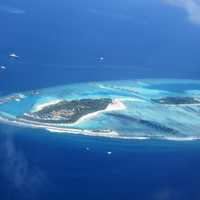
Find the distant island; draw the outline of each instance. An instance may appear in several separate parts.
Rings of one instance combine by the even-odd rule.
[[[80,119],[80,118],[89,114],[104,110],[112,103],[112,99],[108,98],[102,98],[98,99],[84,99],[68,101],[64,100],[56,103],[52,105],[49,105],[44,107],[38,111],[26,113],[22,116],[19,117],[19,118],[31,121],[34,121],[44,123],[73,123]]]
[[[200,104],[200,99],[198,99],[191,97],[163,97],[165,98],[156,99],[152,99],[153,102],[156,103],[162,104],[173,105],[179,105],[194,104]]]

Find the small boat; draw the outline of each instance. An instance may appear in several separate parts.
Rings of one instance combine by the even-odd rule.
[[[10,56],[8,57],[16,59],[20,57],[18,56],[14,53],[12,53],[8,55]]]
[[[100,57],[99,60],[99,62],[103,62],[104,61],[104,57]]]
[[[3,66],[0,66],[1,69],[4,70],[6,69],[6,67],[2,65]]]

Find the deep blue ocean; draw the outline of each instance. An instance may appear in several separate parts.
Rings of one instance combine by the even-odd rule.
[[[172,4],[168,4],[166,0],[83,0],[42,0],[22,0],[18,1],[10,0],[0,0],[0,65],[4,65],[8,69],[0,71],[0,96],[16,92],[80,82],[153,78],[175,78],[200,79],[200,58],[199,54],[200,38],[200,24],[193,22],[188,15],[187,8],[182,8]],[[59,199],[65,199],[76,200],[81,199],[92,200],[96,199],[135,200],[196,200],[200,199],[199,185],[200,181],[200,142],[196,141],[187,142],[163,141],[138,141],[109,139],[98,137],[90,137],[68,134],[54,134],[43,130],[18,127],[0,124],[0,200]],[[20,59],[10,59],[8,55],[13,52],[18,55]],[[112,154],[108,155],[109,150]]]

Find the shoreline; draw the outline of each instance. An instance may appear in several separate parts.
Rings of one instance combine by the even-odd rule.
[[[37,104],[33,106],[32,110],[30,111],[33,112],[37,112],[43,109],[48,106],[57,104],[58,103],[62,101],[61,99],[57,99],[55,100],[51,100],[45,103],[42,103],[37,105]]]
[[[190,101],[179,101],[175,105],[176,101],[169,101],[169,104],[155,104],[152,100],[162,100],[162,98],[179,97],[190,97],[200,101],[199,93],[200,89],[200,80],[197,86],[190,85],[191,81],[185,88],[186,81],[175,81],[175,83],[180,84],[181,88],[177,87],[177,92],[171,90],[171,84],[173,84],[173,80],[169,79],[169,84],[166,80],[160,81],[158,78],[157,81],[142,82],[134,80],[131,82],[111,81],[109,86],[108,82],[98,82],[104,85],[117,90],[108,92],[106,88],[98,88],[98,83],[94,83],[90,89],[89,84],[85,83],[79,87],[70,88],[69,93],[66,85],[66,93],[63,93],[64,86],[60,87],[51,87],[54,89],[46,90],[42,93],[43,89],[39,90],[41,94],[37,97],[31,98],[33,92],[25,93],[27,100],[20,103],[16,102],[24,98],[23,93],[16,93],[1,99],[0,104],[6,104],[1,106],[0,118],[0,122],[22,126],[45,129],[51,132],[71,133],[96,136],[109,137],[128,139],[136,139],[137,137],[141,139],[154,139],[176,141],[183,141],[200,140],[200,133],[199,131],[200,125],[198,121],[199,102],[193,104],[189,104]],[[75,106],[71,105],[63,104],[63,113],[59,106],[53,105],[62,101],[80,100],[85,98],[92,99],[105,98],[111,100],[104,102],[103,107],[94,102],[91,106],[91,109],[84,108],[79,112],[69,112]],[[41,110],[44,109],[44,113],[32,114],[32,112]],[[131,89],[138,89],[140,96]],[[163,93],[162,87],[166,88],[167,94]],[[30,117],[23,117],[27,111]],[[120,114],[126,117],[120,119]],[[114,116],[119,114],[118,119]],[[143,84],[148,86],[143,88]],[[113,112],[113,116],[108,115]],[[57,109],[58,112],[52,112]],[[157,89],[157,93],[153,92]],[[74,118],[70,117],[74,114]],[[174,129],[174,133],[170,132]],[[49,111],[47,106],[50,106]],[[182,89],[182,82],[184,84]]]
[[[163,140],[161,141],[181,142],[191,142],[198,141],[200,140],[200,136],[162,136],[164,135],[157,136],[159,135],[153,136],[146,135],[138,136],[123,136],[118,133],[118,132],[110,130],[110,131],[101,130],[97,131],[86,129],[70,128],[62,127],[58,127],[49,125],[41,124],[43,123],[34,124],[34,122],[28,121],[19,121],[16,119],[7,119],[0,116],[0,122],[5,123],[3,124],[8,124],[21,127],[25,127],[30,128],[47,130],[48,131],[57,134],[61,133],[68,134],[72,134],[89,136],[96,137],[101,137],[113,139],[133,140],[147,140],[158,141]]]
[[[109,112],[113,111],[122,110],[126,109],[126,107],[122,102],[117,99],[114,99],[111,104],[108,105],[106,109],[102,110],[87,114],[83,116],[75,122],[67,125],[70,125],[68,126],[76,125],[86,120],[88,120],[96,117],[100,114],[105,112]]]

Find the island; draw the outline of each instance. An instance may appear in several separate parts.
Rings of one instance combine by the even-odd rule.
[[[24,115],[23,116],[19,116],[18,118],[26,120],[38,122],[43,123],[63,123],[67,124],[76,122],[77,121],[81,118],[89,114],[94,113],[105,110],[109,105],[113,103],[112,99],[108,98],[102,98],[98,99],[87,99],[73,100],[69,101],[65,100],[60,101],[57,103],[43,107],[42,109],[34,112],[24,113]]]
[[[196,104],[200,104],[200,99],[199,99],[192,97],[163,97],[165,98],[156,99],[152,99],[152,102],[161,104],[172,105],[181,105]]]

